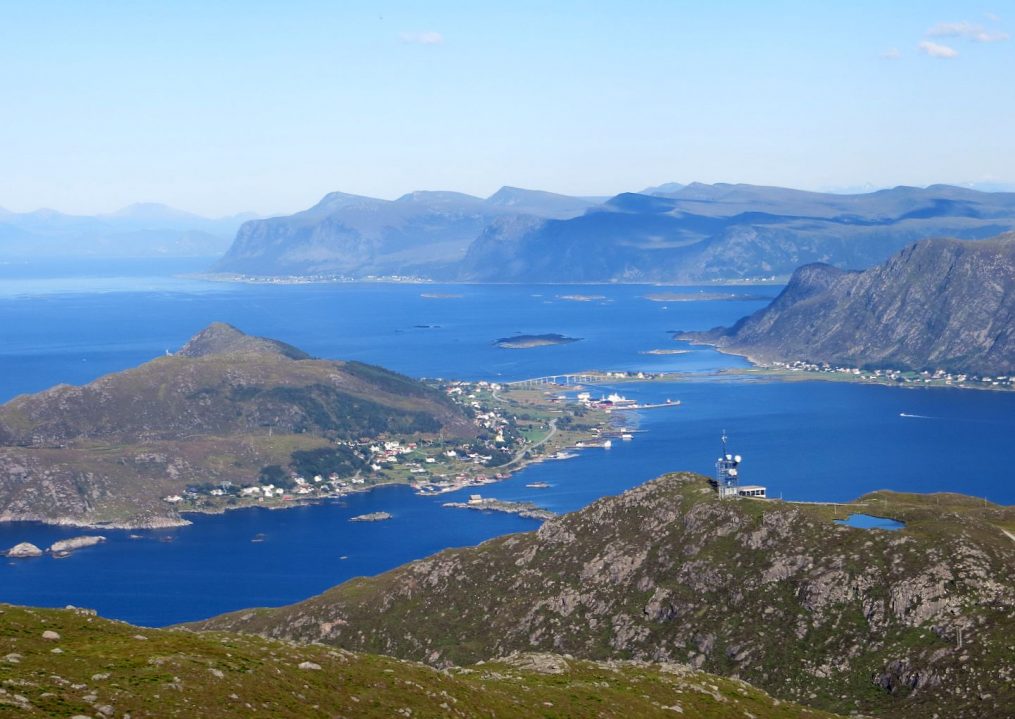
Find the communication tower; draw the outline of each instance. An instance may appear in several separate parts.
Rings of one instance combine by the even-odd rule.
[[[722,452],[716,463],[716,473],[715,478],[711,483],[716,490],[720,498],[735,497],[739,495],[739,476],[738,469],[742,456],[733,454],[728,451],[728,438],[725,430],[722,432]]]

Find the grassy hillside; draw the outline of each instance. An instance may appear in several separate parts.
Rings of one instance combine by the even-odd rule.
[[[245,631],[403,657],[439,665],[466,664],[515,651],[552,651],[586,658],[689,662],[708,671],[742,678],[778,696],[842,713],[857,711],[895,717],[1001,717],[1014,705],[1015,653],[1015,543],[1005,532],[1015,521],[1015,510],[953,495],[874,494],[848,507],[750,500],[718,501],[701,476],[669,475],[544,524],[538,531],[494,539],[474,548],[450,550],[373,578],[354,579],[306,602],[278,609],[240,612],[210,620],[202,627]],[[863,530],[835,524],[834,518],[861,511],[906,521],[903,531]]]
[[[832,715],[777,701],[745,683],[713,676],[681,666],[619,662],[595,663],[548,655],[518,655],[496,662],[444,672],[425,665],[320,646],[303,646],[249,636],[143,629],[91,616],[87,611],[38,609],[0,605],[0,717],[23,719],[38,717],[253,717],[288,718],[334,716],[377,717],[617,717],[754,717],[758,719],[830,719]]]
[[[34,395],[18,397],[0,407],[0,519],[37,519],[82,522],[113,522],[140,525],[171,521],[175,511],[162,498],[180,493],[188,486],[255,483],[265,467],[279,467],[283,473],[293,462],[293,453],[332,450],[336,473],[347,474],[363,463],[335,443],[374,438],[427,436],[472,437],[477,428],[462,410],[439,392],[409,378],[380,368],[353,362],[317,360],[283,343],[248,336],[227,325],[215,324],[197,335],[177,355],[160,357],[138,367],[103,377],[82,387],[60,386]]]

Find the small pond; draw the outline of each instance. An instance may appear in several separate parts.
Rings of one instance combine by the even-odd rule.
[[[892,519],[873,516],[865,514],[853,514],[844,520],[835,520],[837,524],[841,524],[852,527],[866,529],[880,529],[892,531],[902,529],[906,524]]]

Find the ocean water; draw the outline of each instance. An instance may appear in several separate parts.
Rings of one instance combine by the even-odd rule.
[[[201,269],[201,262],[174,261],[170,266],[138,263],[80,268],[0,266],[0,401],[60,383],[81,383],[134,365],[176,348],[211,321],[228,321],[248,332],[278,338],[320,356],[374,362],[413,376],[506,380],[588,369],[678,370],[695,373],[683,381],[617,385],[622,394],[644,401],[682,400],[680,406],[629,414],[634,440],[582,451],[572,460],[543,462],[481,492],[488,497],[529,500],[558,512],[571,511],[665,473],[686,469],[710,474],[723,428],[729,433],[732,449],[743,456],[743,482],[768,485],[770,496],[792,499],[845,501],[877,489],[962,492],[1004,503],[1015,503],[1015,486],[1008,471],[982,472],[984,458],[997,457],[1015,431],[1015,394],[945,389],[910,389],[823,382],[784,383],[714,377],[708,370],[747,365],[744,360],[672,341],[671,331],[726,325],[764,305],[765,300],[654,302],[644,296],[660,289],[646,286],[452,285],[362,284],[270,286],[211,283],[172,275]],[[375,574],[448,547],[471,545],[501,534],[535,528],[539,522],[507,515],[443,508],[440,504],[460,496],[418,497],[403,487],[386,487],[336,502],[278,511],[251,509],[193,518],[192,526],[162,531],[102,531],[109,541],[62,559],[0,560],[0,601],[56,606],[92,606],[105,615],[145,625],[164,625],[249,606],[282,604],[305,598],[353,576]],[[31,523],[0,523],[0,548],[27,540],[42,546],[82,531]],[[508,335],[558,333],[582,339],[570,344],[521,350],[499,349],[492,341]],[[377,523],[349,523],[349,517],[371,511],[390,511],[394,519]],[[649,349],[689,349],[685,355],[649,355]],[[775,295],[777,287],[742,288],[751,295]],[[604,298],[580,302],[563,298],[576,293]],[[524,486],[537,480],[552,485],[544,490]],[[715,291],[711,288],[680,288],[681,292]]]

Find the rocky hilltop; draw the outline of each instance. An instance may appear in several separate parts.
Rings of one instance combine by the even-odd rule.
[[[925,240],[910,246],[882,264],[862,272],[845,272],[821,263],[798,268],[784,291],[767,307],[729,327],[681,337],[714,344],[726,351],[746,355],[763,362],[796,360],[858,367],[948,371],[993,376],[1015,374],[1015,233],[1007,233],[990,240],[976,242],[941,239]]]
[[[192,485],[253,483],[268,468],[281,480],[296,458],[304,458],[319,472],[346,475],[362,469],[362,460],[337,442],[377,437],[424,436],[443,431],[446,436],[469,437],[476,432],[474,423],[441,393],[406,377],[363,363],[320,360],[279,341],[249,336],[228,325],[216,323],[197,334],[175,355],[158,358],[136,368],[106,376],[84,386],[58,386],[38,394],[19,396],[0,407],[0,520],[26,519],[83,524],[110,522],[130,526],[157,526],[180,521],[167,500]]]
[[[305,646],[232,634],[199,635],[183,631],[144,629],[99,618],[92,611],[79,609],[53,610],[0,605],[0,717],[130,717],[141,718],[208,716],[245,718],[260,715],[283,719],[330,717],[420,717],[524,719],[626,717],[753,717],[757,719],[834,719],[833,715],[775,699],[741,681],[709,675],[682,665],[619,661],[592,662],[546,654],[518,654],[494,663],[443,671],[421,664],[320,646]]]
[[[289,607],[238,612],[200,624],[203,629],[228,629],[381,653],[438,665],[465,664],[522,651],[565,653],[584,658],[688,663],[711,672],[740,677],[780,697],[843,713],[860,712],[890,717],[1002,717],[1014,705],[1015,545],[1003,529],[1015,530],[1015,510],[953,495],[873,494],[846,508],[757,500],[718,500],[703,477],[676,473],[547,522],[537,531],[497,538],[474,548],[449,550],[376,577],[352,580],[312,599]],[[864,530],[836,524],[832,518],[851,511],[890,516],[906,523],[903,531]]]

